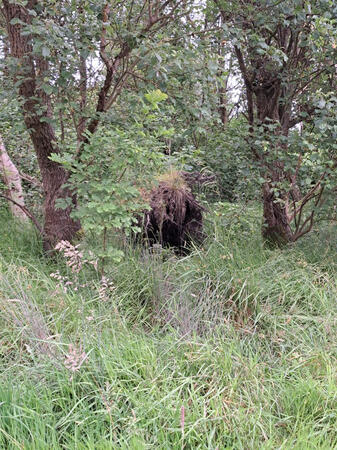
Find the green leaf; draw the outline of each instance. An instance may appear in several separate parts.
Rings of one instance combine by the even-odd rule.
[[[52,94],[54,89],[51,85],[47,84],[43,84],[41,87],[46,94],[48,95]]]
[[[21,25],[25,25],[25,23],[18,18],[13,18],[10,22],[11,25],[15,25],[19,24]]]
[[[50,49],[48,47],[44,46],[43,46],[41,50],[42,56],[45,57],[45,58],[50,56]]]

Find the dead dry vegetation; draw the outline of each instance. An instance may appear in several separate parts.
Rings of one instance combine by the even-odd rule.
[[[203,239],[203,219],[202,215],[205,209],[197,200],[188,184],[181,173],[177,172],[171,172],[160,177],[157,185],[153,187],[151,191],[146,194],[148,198],[150,208],[144,213],[144,217],[142,223],[143,237],[151,245],[158,244],[164,247],[174,247],[178,253],[183,253],[187,251],[192,242],[201,243]]]

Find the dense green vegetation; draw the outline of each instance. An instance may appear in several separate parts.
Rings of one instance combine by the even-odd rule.
[[[203,248],[195,249],[189,256],[178,258],[168,251],[157,254],[127,246],[124,262],[110,267],[108,275],[113,285],[102,290],[96,271],[85,265],[77,278],[64,263],[45,259],[32,230],[21,230],[3,211],[1,215],[2,238],[0,245],[1,338],[0,443],[1,448],[126,448],[234,448],[331,449],[337,445],[336,327],[337,267],[334,238],[336,231],[335,225],[327,225],[286,250],[269,250],[264,247],[256,228],[257,208],[222,204],[221,209],[214,207],[208,217],[208,238]],[[50,275],[58,269],[74,283],[65,292]]]
[[[337,93],[337,3],[333,0],[0,0],[0,449],[215,449],[337,449]]]

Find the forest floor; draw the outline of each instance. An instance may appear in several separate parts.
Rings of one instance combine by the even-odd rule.
[[[104,284],[91,264],[80,260],[78,273],[72,271],[60,257],[53,260],[43,257],[40,244],[32,230],[19,228],[3,211],[0,215],[0,448],[7,449],[283,449],[337,449],[337,272],[336,225],[326,224],[284,250],[264,248],[260,235],[259,212],[253,207],[223,204],[213,208],[207,219],[207,239],[201,248],[195,248],[189,256],[179,257],[167,250],[151,252],[127,246],[122,263],[107,265]]]

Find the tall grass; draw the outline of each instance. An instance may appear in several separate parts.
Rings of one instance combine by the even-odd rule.
[[[0,218],[2,234],[0,245],[0,448],[17,449],[159,449],[324,449],[337,448],[337,342],[336,229],[330,224],[285,249],[272,251],[265,248],[260,238],[256,211],[253,207],[242,211],[239,206],[221,205],[209,217],[206,243],[182,259],[167,250],[152,252],[130,247],[125,249],[126,256],[122,263],[107,269],[110,285],[105,287],[104,296],[97,275],[90,269],[83,269],[84,287],[70,286],[65,292],[50,275],[57,268],[71,278],[71,273],[61,261],[50,261],[43,258],[38,241],[31,230],[18,230],[5,214]]]

